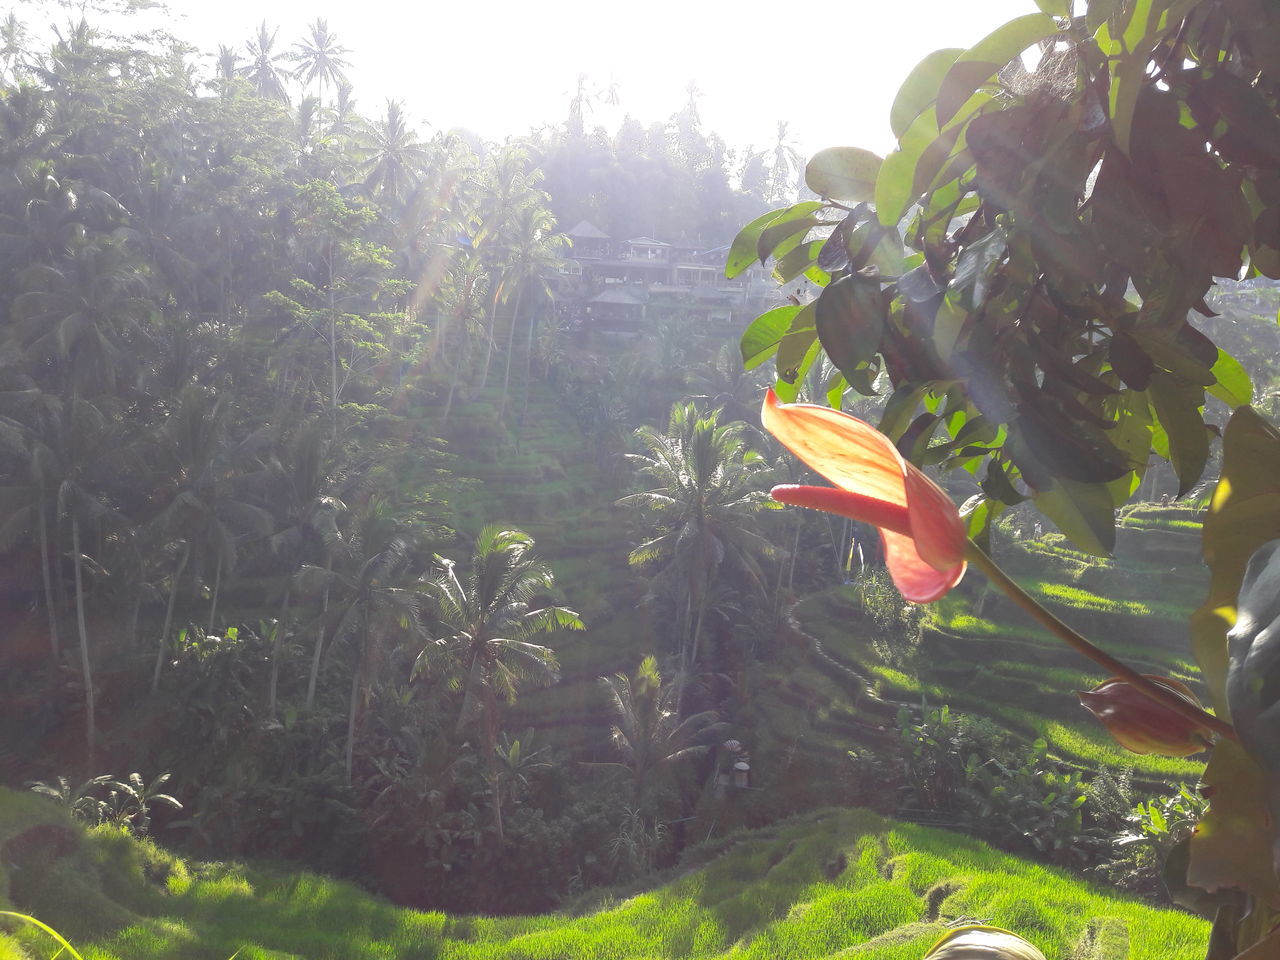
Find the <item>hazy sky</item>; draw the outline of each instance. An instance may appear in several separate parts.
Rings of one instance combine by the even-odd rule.
[[[416,2],[301,0],[169,0],[177,17],[169,28],[209,53],[224,42],[241,48],[263,18],[280,28],[278,43],[287,48],[303,36],[305,25],[322,15],[349,53],[360,112],[376,113],[389,95],[405,100],[410,116],[427,129],[464,126],[494,140],[564,118],[578,75],[584,72],[598,88],[617,82],[621,107],[601,107],[595,121],[613,127],[626,111],[646,124],[671,115],[686,101],[690,80],[703,92],[700,107],[705,125],[736,146],[772,144],[778,120],[788,120],[790,135],[807,154],[827,145],[850,143],[884,151],[892,144],[887,119],[892,96],[908,71],[924,54],[941,47],[970,45],[1005,20],[1035,10],[1033,0],[886,0],[807,4],[754,0],[736,3],[702,0],[558,0],[550,3],[504,0],[420,0]]]

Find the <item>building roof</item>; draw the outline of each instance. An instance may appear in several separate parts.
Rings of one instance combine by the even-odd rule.
[[[606,289],[592,299],[590,303],[625,305],[636,306],[645,303],[631,291],[624,289]]]
[[[569,237],[583,239],[610,239],[608,235],[604,233],[592,223],[583,218],[577,225],[567,232]]]
[[[662,241],[647,237],[640,237],[628,241],[629,244],[638,245],[656,246],[667,247],[672,245]]]

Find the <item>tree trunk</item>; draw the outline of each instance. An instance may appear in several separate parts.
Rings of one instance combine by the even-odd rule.
[[[77,621],[80,642],[82,675],[85,693],[86,721],[87,769],[90,776],[94,775],[96,743],[95,694],[84,611],[84,596],[78,519],[73,516],[71,522]]]
[[[353,672],[352,685],[350,696],[347,736],[345,752],[345,769],[346,785],[351,787],[353,780],[353,767],[354,745],[357,723],[357,715],[359,704],[359,696],[362,677],[362,667],[363,659],[362,656]]]
[[[330,320],[330,337],[331,407],[332,422],[331,429],[331,441],[336,439],[338,418],[338,364],[336,346],[336,307],[333,286],[334,281],[333,272],[333,242],[330,236],[328,244],[328,304]]]
[[[327,578],[322,597],[322,608],[313,655],[305,703],[306,708],[310,709],[313,705],[318,679],[318,674],[321,662],[325,631],[325,625],[329,603],[330,585]],[[332,556],[327,557],[326,572],[331,575],[332,571]]]
[[[216,565],[215,582],[211,600],[211,605],[209,621],[207,632],[212,633],[214,627],[219,597],[223,566],[223,558],[221,552],[219,552]]]
[[[530,313],[528,325],[526,348],[525,369],[523,399],[521,412],[518,422],[522,428],[526,420],[529,401],[531,370],[532,347],[534,342],[535,320],[535,313]]]
[[[130,647],[131,650],[136,650],[139,645],[139,624],[140,610],[143,600],[143,585],[140,583],[136,593],[131,616],[129,637]]]
[[[519,309],[523,292],[523,283],[517,290],[507,341],[507,352],[502,395],[499,412],[499,420],[501,421],[504,414],[509,390],[509,384],[511,369],[515,329],[519,314]]]
[[[496,753],[497,745],[498,705],[490,684],[486,689],[485,700],[485,729],[486,767],[489,771],[492,788],[493,811],[496,842],[499,850],[505,845],[505,841]]]
[[[156,661],[154,667],[151,691],[153,695],[157,692],[160,679],[169,632],[171,628],[177,593],[180,585],[180,581],[190,554],[190,545],[184,543],[182,556],[173,578],[164,624],[158,645]]]
[[[38,506],[39,534],[43,584],[52,660],[56,663],[60,656],[60,640],[57,621],[57,612],[51,578],[48,536],[43,487],[41,487]]]
[[[291,583],[286,585],[280,611],[272,640],[271,659],[271,668],[269,684],[268,705],[268,713],[271,717],[275,716],[276,711],[280,654],[283,638],[286,628],[286,621],[291,589]]]
[[[501,289],[501,283],[495,287],[491,303],[487,333],[487,341],[484,366],[478,392],[482,392],[486,387],[490,369],[496,331],[495,329],[497,308]]]

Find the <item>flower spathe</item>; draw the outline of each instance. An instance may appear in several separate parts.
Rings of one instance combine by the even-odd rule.
[[[762,412],[762,424],[800,460],[834,484],[834,488],[793,485],[775,486],[770,494],[779,502],[818,509],[874,525],[881,531],[889,573],[905,599],[918,603],[930,603],[942,597],[960,581],[965,571],[966,532],[958,511],[949,496],[917,467],[907,462],[888,438],[866,422],[831,408],[808,404],[781,404],[772,389],[767,392]]]
[[[1181,715],[1137,690],[1131,683],[1113,677],[1090,691],[1077,692],[1082,705],[1092,712],[1120,745],[1135,753],[1180,757],[1202,752],[1213,743],[1212,729]],[[1172,678],[1143,674],[1150,680],[1168,689],[1197,707],[1201,707],[1200,701],[1186,685]]]
[[[948,931],[925,955],[924,960],[1045,960],[1044,954],[1031,943],[1007,930],[989,925],[968,925]]]

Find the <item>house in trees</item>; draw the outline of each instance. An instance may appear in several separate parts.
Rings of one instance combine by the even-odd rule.
[[[761,311],[761,299],[773,291],[763,270],[755,269],[746,276],[729,280],[724,275],[724,262],[728,247],[700,248],[683,235],[672,242],[645,236],[617,241],[585,219],[567,232],[573,243],[569,257],[571,266],[562,271],[556,286],[556,300],[562,313],[603,332],[638,332],[666,318],[681,317],[720,326],[751,318]]]

